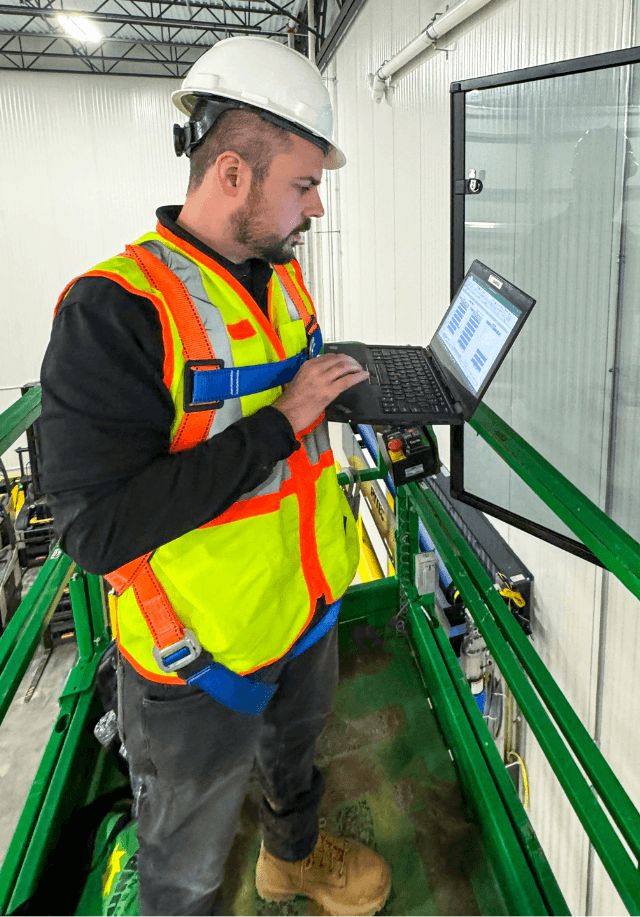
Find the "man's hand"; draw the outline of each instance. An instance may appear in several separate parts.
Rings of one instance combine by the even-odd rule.
[[[308,428],[322,413],[326,407],[343,391],[368,378],[369,373],[363,369],[355,359],[345,354],[324,354],[305,362],[283,394],[271,405],[284,413],[296,433]]]

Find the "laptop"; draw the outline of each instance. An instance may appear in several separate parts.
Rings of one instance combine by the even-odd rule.
[[[355,358],[371,374],[368,379],[346,390],[326,408],[326,418],[331,421],[393,425],[434,424],[460,425],[472,417],[497,371],[509,351],[535,303],[532,298],[478,260],[474,260],[428,347],[371,345],[355,342],[325,343],[324,353],[345,353]]]

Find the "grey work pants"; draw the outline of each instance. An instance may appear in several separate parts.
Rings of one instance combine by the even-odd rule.
[[[257,774],[263,793],[259,819],[266,848],[275,856],[288,861],[302,860],[313,850],[317,837],[317,812],[323,790],[322,774],[314,764],[316,743],[330,713],[338,675],[337,652],[337,625],[323,638],[291,662],[278,662],[260,671],[263,680],[280,686],[262,716],[245,716],[223,706],[196,687],[163,685],[143,678],[123,659],[120,668],[121,725],[136,799],[139,846],[138,862],[142,915],[206,915],[214,913],[226,858],[239,822],[239,814],[252,770]]]

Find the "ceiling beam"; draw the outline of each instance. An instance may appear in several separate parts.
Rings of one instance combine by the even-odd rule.
[[[183,61],[179,61],[149,57],[143,58],[135,58],[129,55],[117,57],[102,55],[79,57],[72,54],[64,54],[56,52],[45,52],[21,50],[14,51],[3,49],[0,53],[10,58],[29,57],[67,60],[71,59],[76,60],[89,60],[110,62],[114,62],[167,65],[178,65],[190,67],[193,62]],[[30,69],[30,64],[27,65],[19,69]]]
[[[265,2],[285,16],[303,26],[306,30],[311,32],[317,36],[321,37],[319,32],[314,29],[310,28],[307,22],[298,16],[295,16],[284,8],[280,6],[272,0],[265,0]]]
[[[190,48],[206,50],[212,47],[212,43],[185,42],[143,38],[139,37],[126,38],[111,36],[106,36],[103,40],[102,45],[108,42],[115,43],[124,43],[132,45],[140,44],[144,45],[183,48],[187,49]],[[26,39],[46,40],[51,41],[52,37],[56,40],[65,40],[63,35],[58,36],[54,35],[50,32],[28,32],[17,30],[6,30],[0,29],[0,37],[5,36],[10,38],[19,37]]]
[[[225,24],[218,21],[212,21],[193,19],[171,19],[167,17],[152,17],[85,11],[75,9],[73,13],[94,22],[133,24],[144,26],[176,27],[180,29],[205,29],[209,31],[240,32],[268,37],[282,37],[284,33],[276,31],[266,31],[254,26],[235,24]],[[64,11],[48,9],[39,9],[32,7],[17,7],[9,6],[2,4],[0,8],[0,15],[7,15],[24,16],[54,20]],[[203,4],[200,9],[208,9]]]

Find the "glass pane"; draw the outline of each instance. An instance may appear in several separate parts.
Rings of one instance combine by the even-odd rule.
[[[480,196],[466,196],[466,266],[477,257],[533,296],[538,303],[487,394],[485,402],[594,502],[604,509],[611,416],[614,347],[616,326],[626,122],[630,67],[622,67],[467,93],[466,106],[466,165],[477,171],[485,186]],[[562,534],[572,535],[546,506],[468,429],[465,436],[465,489]]]
[[[619,290],[619,319],[616,346],[613,432],[612,439],[612,470],[606,510],[611,517],[635,538],[640,541],[640,488],[638,484],[640,476],[640,280],[640,170],[638,160],[640,154],[640,65],[634,65],[631,73],[630,100],[626,130],[627,135]]]

